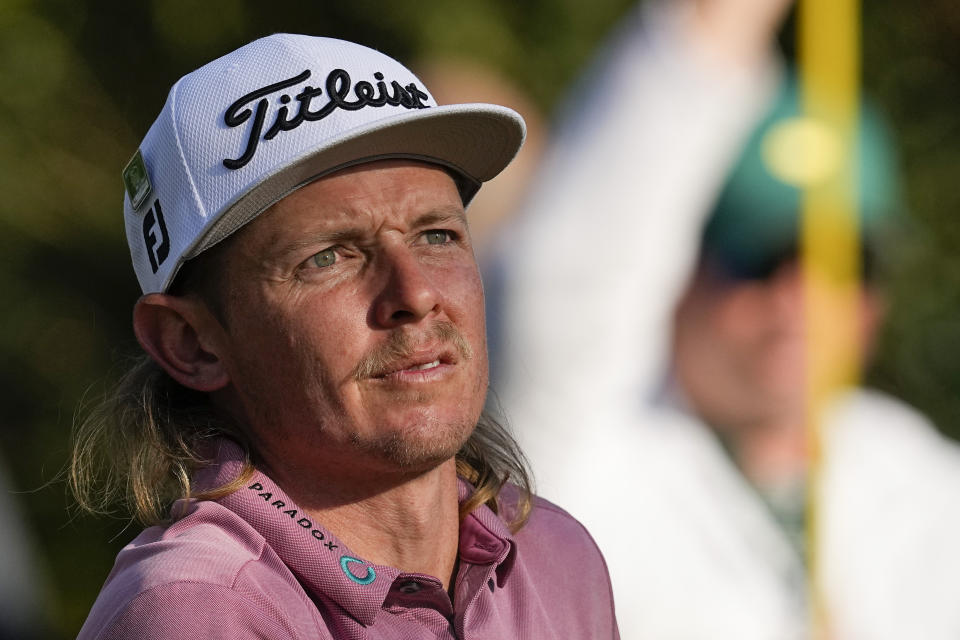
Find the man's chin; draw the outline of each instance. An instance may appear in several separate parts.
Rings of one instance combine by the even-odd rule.
[[[381,463],[394,470],[405,472],[426,472],[453,458],[470,436],[475,424],[448,424],[442,427],[399,429],[390,433],[373,437],[354,436],[351,440],[358,452]]]
[[[364,452],[397,471],[414,473],[430,471],[455,456],[459,448],[442,448],[434,446],[429,446],[399,438],[391,438],[362,446]]]

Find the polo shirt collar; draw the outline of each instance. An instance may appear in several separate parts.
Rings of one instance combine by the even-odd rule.
[[[466,516],[461,523],[459,535],[459,554],[461,561],[476,565],[496,565],[498,581],[501,585],[511,571],[516,551],[516,544],[505,522],[486,505],[481,505]],[[473,493],[474,487],[461,478],[458,478],[459,501],[461,505]]]
[[[331,532],[304,512],[269,478],[258,470],[243,487],[216,501],[247,521],[266,541],[309,593],[332,599],[362,625],[369,626],[373,623],[394,583],[402,573],[396,568],[367,562],[357,556]],[[509,574],[515,553],[515,543],[504,522],[486,506],[482,505],[466,516],[461,524],[459,538],[459,555],[462,563],[473,565],[496,565],[496,574],[500,587]],[[193,480],[201,490],[227,485],[241,474],[245,457],[241,448],[231,440],[222,439],[216,445],[215,464],[198,472]],[[460,504],[474,491],[472,486],[459,478],[458,488]]]

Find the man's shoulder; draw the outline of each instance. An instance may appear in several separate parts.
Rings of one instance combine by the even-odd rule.
[[[587,561],[587,563],[606,574],[606,566],[602,555],[591,534],[579,520],[557,504],[538,496],[533,496],[531,513],[525,524],[514,536],[523,549],[525,554],[542,554],[553,557],[576,557]]]
[[[960,449],[955,442],[944,437],[927,417],[901,400],[878,391],[866,389],[858,389],[844,395],[833,407],[828,424],[831,443],[846,463],[858,461],[860,465],[874,464],[883,466],[883,475],[900,472],[904,477],[917,479],[944,472],[951,474],[960,473]]]
[[[960,529],[960,496],[955,489],[960,483],[960,447],[940,433],[929,419],[902,401],[875,391],[859,390],[850,394],[837,404],[828,424],[828,447],[823,481],[826,495],[825,507],[832,516],[823,520],[833,523],[840,533],[870,540],[869,549],[883,544],[897,547],[883,553],[903,557],[903,549],[914,547],[920,554],[929,551],[933,539],[945,536],[954,540]],[[878,532],[896,531],[898,536],[874,535]],[[856,547],[865,553],[868,545],[863,541]],[[912,545],[904,542],[912,538]]]
[[[560,506],[536,494],[530,494],[530,509],[529,516],[520,532],[535,532],[539,535],[568,537],[572,536],[586,540],[590,539],[589,533],[576,517]],[[503,486],[498,496],[498,502],[500,509],[500,517],[506,521],[510,521],[515,519],[524,500],[524,492],[518,487],[510,482]]]
[[[582,523],[562,507],[540,496],[533,496],[533,506],[528,524],[529,529],[537,531],[541,535],[580,539],[584,542],[588,541],[592,542],[590,535]]]
[[[138,591],[172,581],[192,581],[231,586],[239,570],[249,562],[260,558],[266,546],[264,538],[243,519],[215,502],[204,501],[191,504],[188,514],[166,527],[157,526],[146,529],[119,553],[113,570],[108,578],[107,586],[114,582],[124,582]]]
[[[286,638],[311,637],[296,632],[297,625],[284,616],[280,616],[248,594],[225,585],[206,582],[175,581],[158,584],[134,595],[108,610],[100,610],[95,606],[78,636],[78,640],[170,640],[184,638],[204,638],[210,640],[238,640],[269,637]]]
[[[592,536],[580,521],[558,505],[539,497],[534,497],[531,513],[524,527],[514,534],[516,553],[513,582],[526,584],[536,595],[530,597],[528,603],[536,601],[548,611],[552,622],[563,621],[568,637],[617,637],[613,595],[607,564]]]
[[[257,619],[263,625],[272,617],[268,608],[250,598],[266,582],[275,590],[298,591],[297,583],[256,530],[240,517],[217,503],[205,501],[192,504],[187,515],[166,527],[157,526],[146,529],[119,553],[114,566],[80,634],[80,638],[134,637],[133,628],[148,622],[154,626],[164,626],[163,616],[173,609],[183,615],[178,625],[167,631],[193,629],[198,622],[208,626],[210,620],[218,620],[224,633],[247,619]],[[141,637],[169,637],[163,629]]]

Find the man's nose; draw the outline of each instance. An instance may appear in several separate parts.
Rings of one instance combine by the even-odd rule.
[[[804,291],[803,274],[799,264],[795,262],[788,262],[777,269],[768,284],[770,307],[769,311],[779,317],[795,322],[803,322],[803,307]]]
[[[383,267],[387,274],[383,287],[374,303],[374,319],[378,326],[388,328],[419,321],[436,309],[441,298],[440,293],[430,277],[429,270],[420,261],[415,253],[408,248],[397,247],[386,252],[383,258]]]

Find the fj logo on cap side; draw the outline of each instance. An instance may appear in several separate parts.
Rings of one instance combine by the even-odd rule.
[[[124,168],[122,174],[124,184],[133,208],[138,210],[153,190],[140,149],[134,155]]]
[[[157,199],[154,204],[144,217],[142,228],[145,246],[153,273],[157,273],[159,267],[168,257],[170,249],[170,241],[159,199]]]

